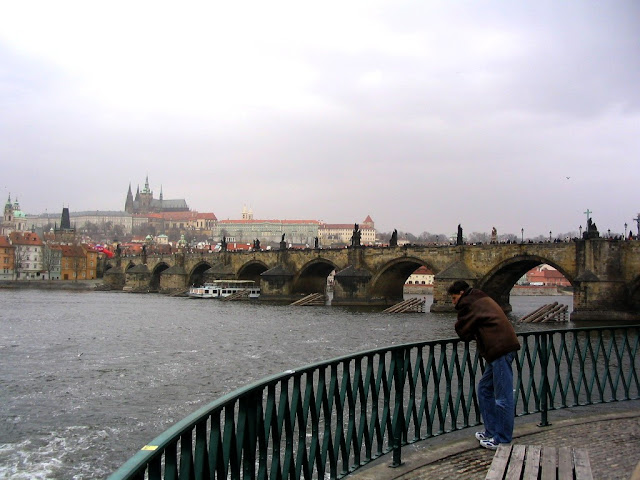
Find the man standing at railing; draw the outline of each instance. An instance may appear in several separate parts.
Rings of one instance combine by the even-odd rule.
[[[455,329],[459,337],[465,341],[476,340],[478,353],[486,360],[484,373],[478,384],[477,393],[482,419],[486,430],[474,434],[482,447],[493,450],[497,449],[499,444],[512,442],[515,411],[513,388],[513,379],[512,362],[520,345],[513,327],[500,306],[491,298],[479,289],[471,288],[466,281],[456,281],[448,288],[448,292],[457,311],[457,319]]]

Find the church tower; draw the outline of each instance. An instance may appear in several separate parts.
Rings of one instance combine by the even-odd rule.
[[[253,220],[253,212],[251,208],[247,209],[246,205],[244,205],[242,211],[242,220]]]
[[[13,231],[13,203],[12,205],[10,193],[8,199],[4,207],[4,213],[2,225],[2,229],[1,234],[3,235],[7,235]]]
[[[125,204],[125,212],[130,213],[130,214],[134,212],[134,204],[132,192],[131,188],[131,184],[130,182],[129,186]]]
[[[12,204],[10,194],[4,208],[4,212],[1,231],[1,235],[7,235],[12,232],[17,231],[26,231],[26,216],[21,210],[17,199]]]
[[[75,238],[75,228],[72,228],[70,220],[70,215],[68,207],[63,207],[61,217],[60,224],[60,228],[54,227],[54,234],[56,241],[68,243],[70,244],[74,242]]]
[[[147,175],[144,188],[140,194],[140,201],[139,205],[140,213],[148,213],[152,211],[153,192],[151,191],[149,186],[148,175]]]

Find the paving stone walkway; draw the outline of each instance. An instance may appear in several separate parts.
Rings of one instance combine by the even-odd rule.
[[[588,449],[594,480],[629,480],[640,461],[640,402],[634,401],[591,407],[583,407],[554,412],[550,416],[551,426],[537,427],[538,417],[534,416],[517,419],[513,443],[541,445],[556,447],[570,446]],[[403,464],[397,468],[389,468],[391,458],[381,459],[371,466],[355,472],[348,479],[355,480],[430,480],[436,479],[467,480],[484,479],[493,458],[494,452],[481,448],[473,437],[475,430],[467,429],[431,439],[403,449]]]

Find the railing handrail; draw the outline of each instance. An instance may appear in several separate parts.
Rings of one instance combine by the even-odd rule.
[[[204,406],[176,423],[145,446],[110,476],[110,480],[137,478],[158,478],[170,458],[178,478],[192,478],[194,470],[207,473],[194,478],[235,478],[242,467],[256,474],[254,462],[259,465],[258,478],[280,477],[280,468],[295,467],[304,478],[310,478],[314,469],[319,476],[329,462],[331,478],[338,478],[389,451],[393,451],[393,464],[400,463],[400,446],[426,438],[479,424],[480,420],[475,393],[476,375],[485,363],[478,357],[473,346],[457,338],[449,338],[388,346],[341,356],[272,375],[237,389]],[[545,330],[517,333],[523,346],[516,358],[516,398],[523,410],[519,415],[540,413],[545,426],[549,410],[603,402],[592,399],[594,383],[603,395],[602,381],[596,367],[593,378],[587,378],[585,363],[598,367],[604,357],[604,384],[610,383],[614,400],[640,399],[639,325]],[[299,461],[290,458],[293,454],[290,442],[296,440],[307,449],[308,428],[312,429],[310,445]],[[281,454],[279,444],[285,435],[290,456],[284,461],[274,460],[275,466],[262,457]],[[565,340],[568,335],[585,336],[585,344],[573,343],[569,349]],[[609,358],[615,352],[619,370],[612,375]],[[629,380],[620,385],[621,369],[624,362],[631,367],[625,374]],[[256,396],[247,411],[243,411],[242,400]],[[571,406],[566,403],[570,384],[575,396]],[[615,340],[615,332],[625,332],[620,346]],[[555,392],[559,385],[562,403],[556,406]],[[602,345],[604,333],[610,333],[610,344]],[[175,452],[180,442],[180,474]],[[195,432],[208,422],[207,435]],[[249,438],[241,428],[248,428],[257,438]],[[551,360],[553,371],[540,368]],[[221,458],[225,465],[212,465],[212,460]],[[590,342],[592,331],[598,340],[595,346]],[[324,381],[326,371],[331,371],[331,381]],[[430,351],[426,365],[423,358],[424,350]],[[282,388],[278,406],[275,390]],[[361,416],[357,432],[355,425],[358,411]],[[414,438],[409,437],[409,425],[413,426]],[[432,432],[437,416],[439,430]],[[340,367],[344,376],[338,378],[336,372]],[[337,471],[337,462],[342,462],[342,472]],[[416,409],[417,395],[423,403]],[[308,458],[315,458],[316,464],[308,464]],[[217,426],[212,423],[216,415],[220,422]],[[193,436],[196,443],[195,452],[191,445]],[[202,466],[194,458],[204,458]],[[574,364],[577,349],[579,364]],[[409,402],[404,391],[409,388]],[[359,461],[354,465],[352,454]],[[288,393],[290,381],[293,393]],[[615,398],[621,388],[621,398]],[[634,329],[635,337],[628,339]],[[374,453],[372,443],[378,444]],[[301,400],[304,387],[305,401]],[[322,435],[322,448],[318,446]]]

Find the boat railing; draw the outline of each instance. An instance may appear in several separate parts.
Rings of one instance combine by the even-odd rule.
[[[403,446],[482,423],[475,387],[485,365],[475,350],[475,344],[454,339],[398,345],[357,353],[274,375],[230,393],[202,408],[176,424],[153,440],[110,476],[110,480],[131,479],[196,479],[341,478],[382,455],[391,453],[391,466],[400,465]],[[517,416],[540,414],[540,426],[548,425],[549,416],[554,410],[640,398],[640,325],[619,327],[598,327],[528,332],[518,334],[522,346],[514,363],[514,393]]]

